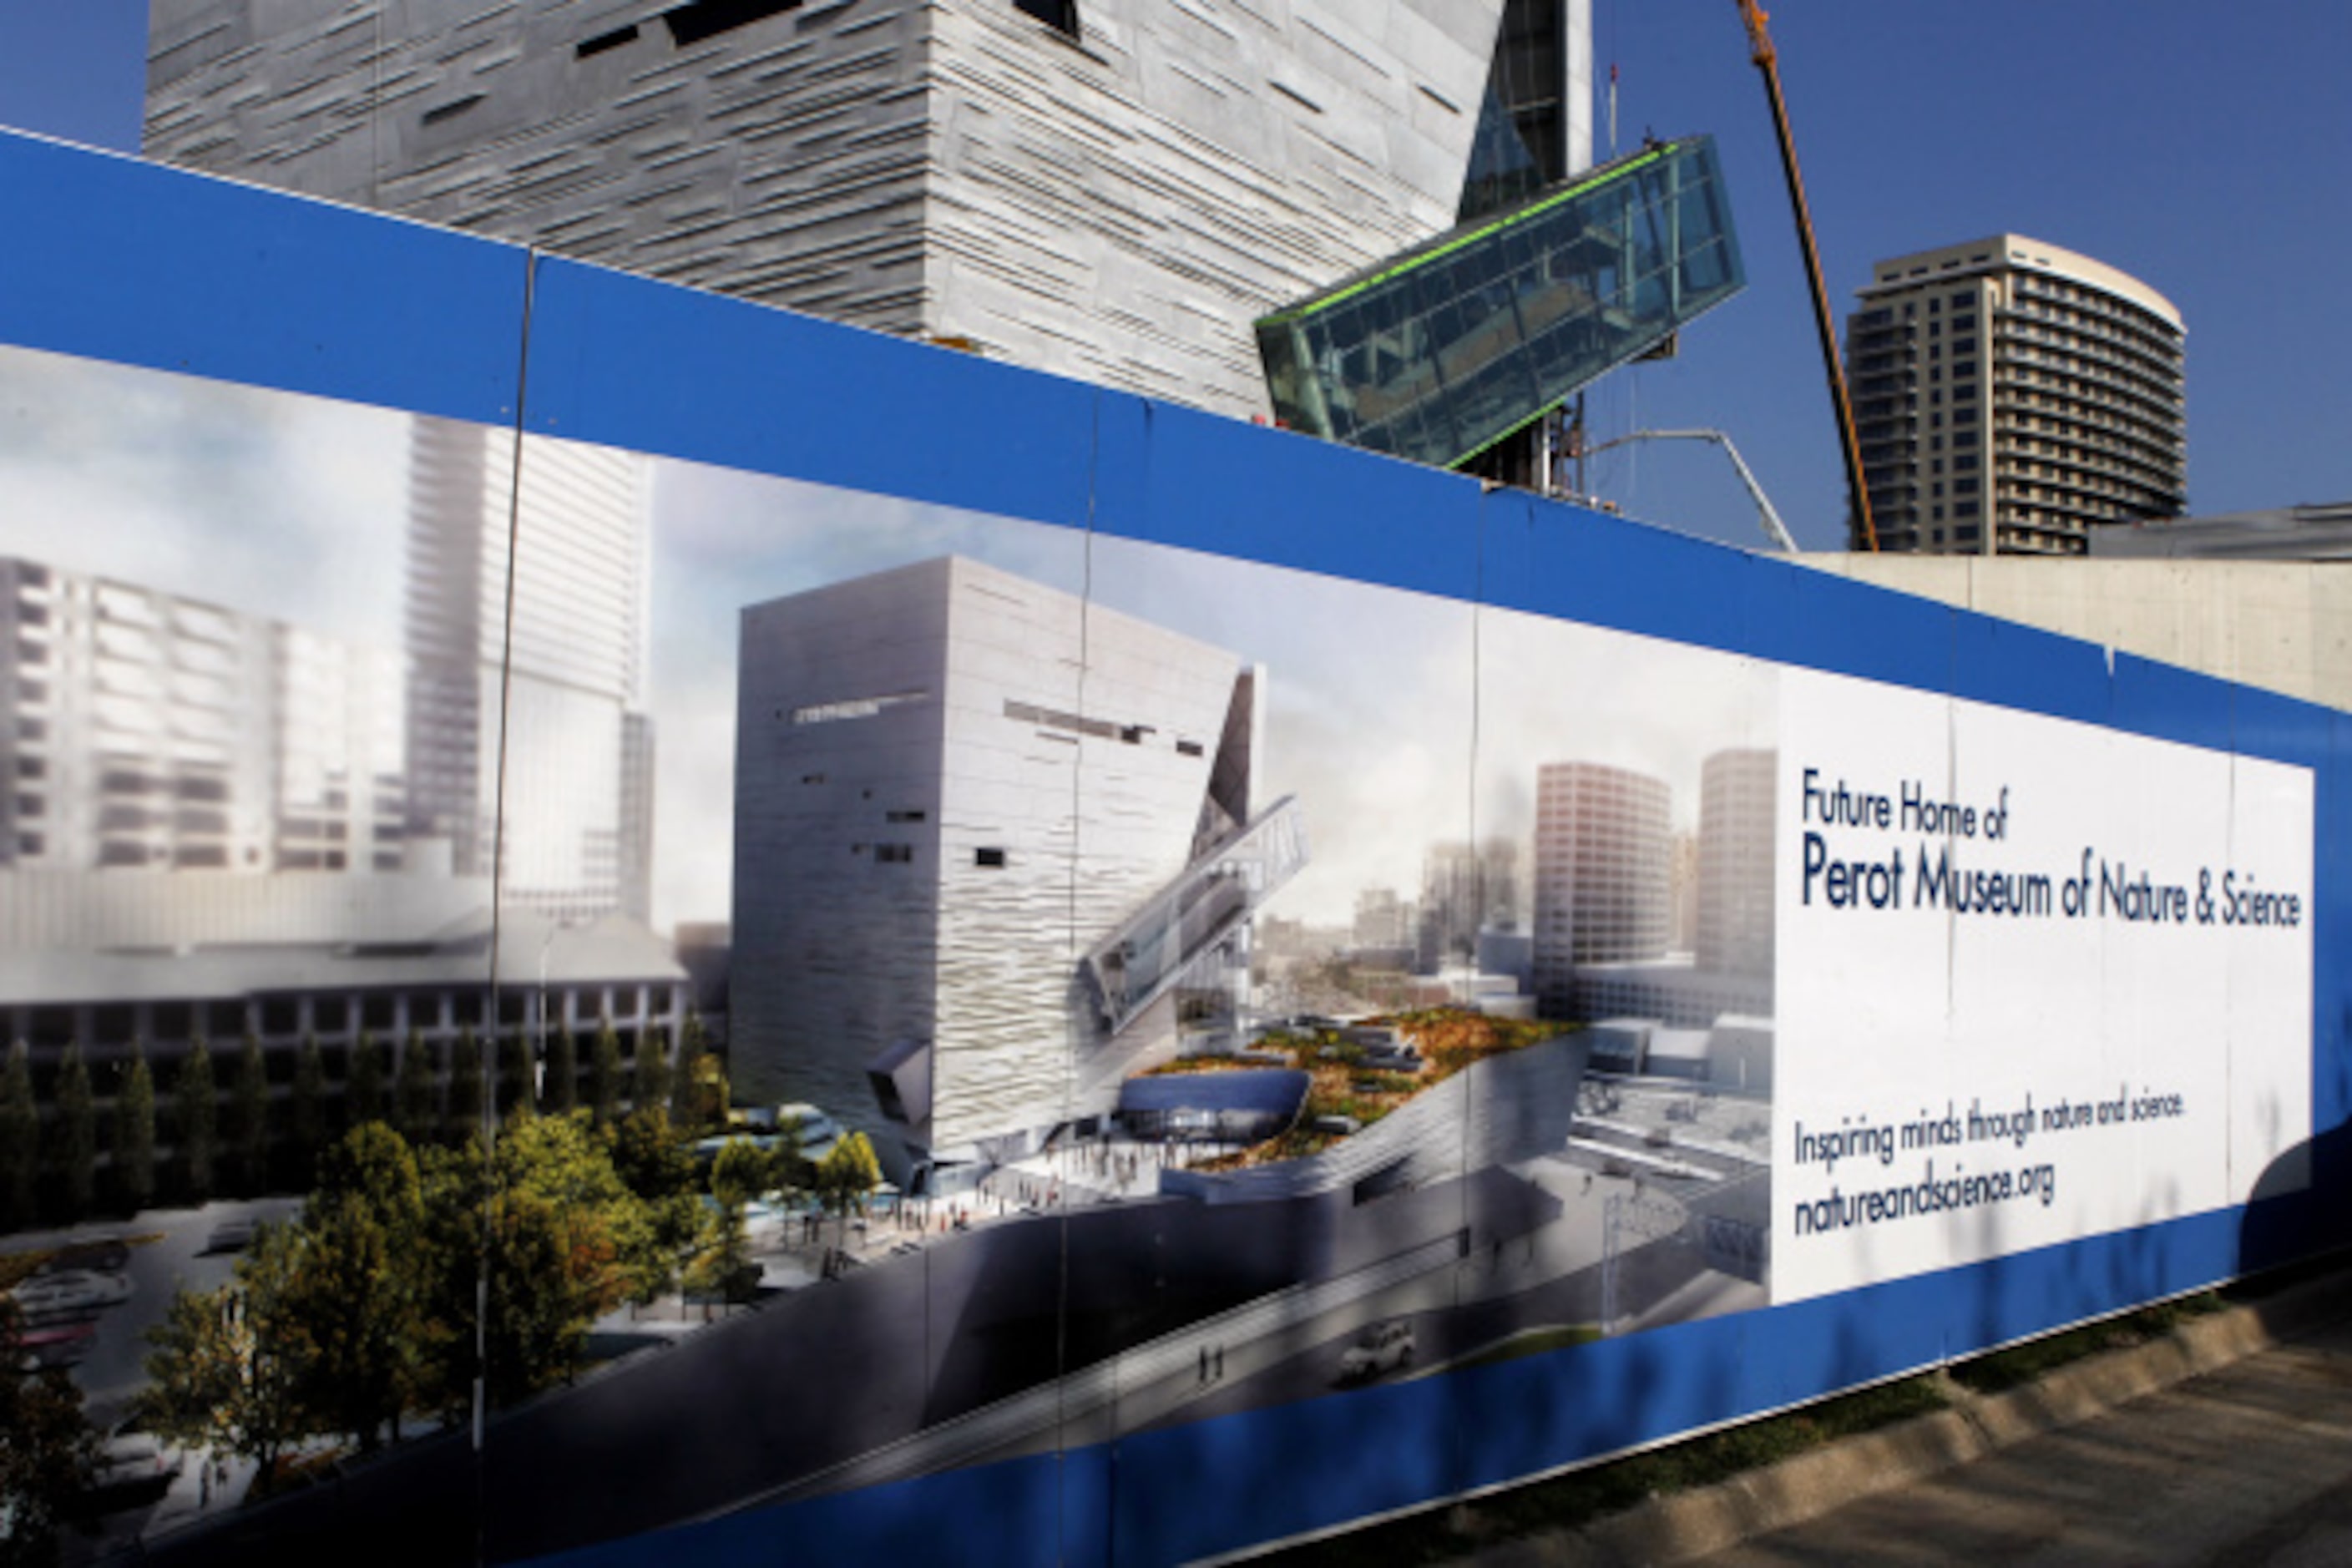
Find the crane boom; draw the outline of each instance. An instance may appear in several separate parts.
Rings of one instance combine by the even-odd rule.
[[[1868,551],[1874,552],[1880,548],[1866,489],[1850,398],[1777,67],[1777,53],[1767,29],[1769,16],[1756,0],[1738,0],[1749,38],[1752,61],[1763,76],[1812,299],[1814,315],[1839,432],[1855,531]]]
[[[1588,458],[1605,450],[1636,441],[1679,439],[1707,441],[1718,446],[1727,456],[1758,508],[1762,530],[1776,547],[1786,553],[1797,553],[1797,546],[1759,482],[1726,433],[1716,429],[1641,429],[1587,448],[1582,455]]]

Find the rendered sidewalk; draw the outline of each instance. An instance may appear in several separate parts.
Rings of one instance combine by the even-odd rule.
[[[2000,1395],[1962,1395],[1950,1408],[1831,1446],[1700,1490],[1664,1498],[1584,1527],[1507,1541],[1457,1560],[1490,1568],[1684,1563],[1748,1568],[1821,1564],[1949,1563],[2320,1564],[2352,1562],[2352,1266],[2196,1321],[2149,1344],[2090,1357]]]

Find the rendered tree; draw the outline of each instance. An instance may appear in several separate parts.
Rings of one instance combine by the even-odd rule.
[[[713,1196],[722,1207],[740,1207],[766,1189],[770,1169],[769,1157],[748,1138],[731,1138],[720,1150],[713,1163],[710,1188]]]
[[[622,1087],[622,1055],[616,1029],[608,1016],[601,1019],[593,1050],[591,1071],[592,1108],[598,1126],[610,1125],[617,1117]]]
[[[852,1131],[837,1140],[834,1147],[815,1167],[814,1184],[820,1199],[837,1217],[836,1246],[845,1242],[847,1215],[854,1208],[862,1210],[866,1197],[883,1178],[878,1161],[865,1132]]]
[[[483,1059],[479,1043],[472,1026],[462,1027],[452,1051],[444,1135],[448,1142],[458,1143],[479,1135],[483,1103]]]
[[[248,1031],[244,1040],[232,1088],[226,1142],[235,1162],[237,1185],[248,1194],[267,1186],[269,1133],[269,1091],[266,1062],[259,1038]]]
[[[669,1096],[669,1070],[667,1031],[649,1026],[641,1030],[637,1037],[630,1099],[633,1111],[640,1112],[667,1106]]]
[[[156,1132],[156,1104],[152,1075],[142,1047],[134,1045],[134,1058],[122,1072],[116,1098],[113,1174],[116,1195],[125,1208],[133,1212],[147,1207],[153,1197]]]
[[[488,1269],[486,1383],[489,1401],[501,1406],[570,1379],[577,1373],[593,1317],[619,1301],[619,1292],[591,1308],[573,1271],[579,1261],[572,1250],[577,1228],[554,1203],[524,1191],[506,1194],[491,1206],[486,1258]]]
[[[387,1425],[397,1440],[401,1415],[424,1387],[429,1337],[423,1315],[428,1267],[421,1250],[425,1239],[423,1183],[415,1153],[392,1128],[374,1122],[354,1130],[321,1155],[319,1186],[305,1206],[301,1224],[308,1244],[301,1272],[286,1297],[289,1324],[302,1348],[298,1394],[317,1426],[350,1436],[364,1453],[377,1447]]]
[[[699,1119],[700,1097],[693,1068],[708,1052],[708,1035],[698,1013],[689,1011],[680,1031],[670,1089],[670,1115],[673,1124],[685,1135],[698,1134],[704,1127]]]
[[[792,1192],[803,1192],[812,1189],[814,1178],[814,1165],[806,1158],[802,1118],[794,1116],[782,1119],[780,1122],[776,1140],[769,1153],[770,1170],[768,1186]]]
[[[569,1028],[562,1028],[554,1034],[549,1047],[545,1078],[541,1095],[541,1109],[551,1115],[562,1115],[576,1108],[578,1101],[578,1063],[576,1040]]]
[[[535,1105],[534,1064],[530,1039],[519,1031],[503,1037],[499,1046],[500,1070],[498,1108],[502,1118],[530,1113]]]
[[[716,1215],[709,1215],[698,1248],[683,1275],[686,1290],[705,1297],[716,1296],[731,1304],[750,1300],[757,1285],[760,1271],[750,1257],[741,1205],[722,1203]]]
[[[394,1126],[412,1146],[431,1142],[436,1131],[434,1050],[418,1030],[411,1028],[402,1051],[395,1079]]]
[[[162,1322],[149,1331],[148,1387],[140,1398],[142,1411],[154,1431],[186,1447],[223,1449],[255,1461],[260,1468],[256,1491],[268,1490],[279,1455],[313,1429],[300,1400],[310,1346],[289,1307],[303,1266],[307,1240],[296,1226],[265,1225],[236,1266],[232,1281],[215,1291],[175,1293]]]
[[[52,1163],[67,1219],[79,1219],[89,1211],[94,1196],[97,1149],[94,1103],[90,1080],[79,1041],[68,1043],[61,1060],[55,1090],[56,1116],[52,1130]]]
[[[215,1087],[209,1052],[202,1037],[194,1040],[180,1066],[174,1081],[175,1125],[184,1193],[192,1201],[201,1204],[210,1197],[214,1184],[217,1108]]]
[[[428,1310],[437,1339],[433,1386],[445,1411],[463,1409],[474,1373],[478,1253],[487,1267],[486,1384],[494,1402],[507,1403],[572,1377],[579,1368],[594,1319],[627,1300],[641,1297],[667,1269],[648,1210],[620,1181],[605,1144],[583,1115],[528,1117],[509,1125],[486,1165],[478,1145],[430,1152],[424,1162],[428,1256],[434,1260]]]
[[[12,1045],[5,1074],[0,1076],[0,1225],[10,1230],[26,1228],[37,1223],[40,1140],[39,1116],[32,1085],[28,1047],[21,1038]]]
[[[322,1054],[315,1036],[306,1035],[296,1061],[289,1109],[289,1125],[294,1177],[298,1184],[310,1184],[326,1141],[325,1076]]]
[[[344,1120],[346,1128],[354,1128],[383,1119],[385,1113],[381,1052],[371,1033],[362,1028],[351,1051],[345,1075]]]
[[[706,1051],[688,1059],[679,1076],[687,1109],[682,1120],[674,1111],[673,1120],[678,1122],[681,1131],[698,1136],[725,1128],[730,1100],[730,1085],[718,1058]]]
[[[610,1151],[616,1175],[645,1207],[651,1225],[656,1256],[667,1263],[657,1274],[644,1278],[632,1299],[644,1306],[674,1283],[679,1263],[701,1245],[704,1218],[694,1163],[672,1128],[666,1110],[656,1108],[634,1111],[611,1131]]]
[[[0,1564],[34,1564],[58,1562],[58,1533],[88,1485],[95,1457],[95,1440],[83,1416],[81,1393],[61,1369],[22,1371],[21,1320],[13,1300],[0,1295]]]
[[[769,1156],[748,1139],[736,1138],[723,1146],[712,1166],[711,1191],[719,1207],[702,1251],[688,1272],[688,1288],[703,1293],[719,1295],[731,1304],[750,1300],[761,1272],[750,1258],[744,1223],[745,1205],[766,1187],[771,1167]]]
[[[617,1175],[636,1196],[649,1202],[692,1193],[696,1187],[694,1164],[671,1125],[667,1110],[656,1109],[636,1110],[623,1119],[613,1131],[610,1153]]]

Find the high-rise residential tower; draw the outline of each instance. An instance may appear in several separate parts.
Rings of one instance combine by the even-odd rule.
[[[0,805],[0,867],[72,872],[167,870],[266,877],[283,872],[369,872],[403,870],[402,669],[398,655],[138,584],[19,559],[0,558],[0,750],[12,786]]]
[[[443,842],[456,875],[486,877],[500,858],[499,900],[573,922],[616,910],[645,920],[651,843],[653,728],[639,710],[645,676],[649,540],[645,458],[633,453],[535,438],[524,446],[519,479],[511,432],[419,417],[412,439],[407,604],[409,830],[413,839]],[[510,689],[500,690],[510,647]]]
[[[1705,759],[1701,771],[1696,916],[1696,961],[1698,970],[1771,978],[1775,948],[1774,858],[1778,752],[1771,749],[1748,748],[1717,752]]]
[[[2093,529],[2181,513],[2186,504],[2184,327],[2179,312],[2157,290],[2102,262],[2017,235],[2007,234],[1879,262],[1848,324],[1847,369],[1873,516],[1881,550],[1937,553],[2084,554]]]
[[[1549,1006],[1566,1003],[1578,966],[1653,960],[1665,955],[1671,936],[1671,790],[1663,780],[1607,764],[1570,761],[1539,768],[1535,858],[1535,984]]]

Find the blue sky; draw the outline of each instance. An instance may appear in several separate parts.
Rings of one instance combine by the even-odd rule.
[[[2190,510],[2199,513],[2352,497],[2352,6],[2332,0],[1780,0],[1770,22],[1828,281],[1841,321],[1874,259],[2011,230],[2087,254],[2138,277],[2171,300],[2188,321]],[[1605,419],[1727,429],[1806,546],[1837,542],[1844,481],[1766,100],[1731,0],[1594,0],[1596,55],[1620,63],[1620,140],[1710,130],[1719,141],[1749,272],[1749,290],[1686,332],[1680,363],[1635,368],[1595,395]],[[1631,512],[1741,542],[1755,538],[1752,511],[1722,458],[1699,446],[1653,447],[1609,479]]]
[[[2172,299],[2189,323],[2190,507],[2200,512],[2352,497],[2352,275],[2351,5],[2334,0],[1781,0],[1771,20],[1830,286],[1841,319],[1874,258],[2011,229],[2094,256],[2137,276]],[[1619,140],[1711,131],[1724,157],[1751,280],[1748,292],[1686,332],[1681,361],[1623,371],[1595,390],[1596,435],[1643,426],[1711,426],[1729,431],[1804,545],[1827,548],[1840,540],[1843,481],[1769,122],[1733,0],[1593,0],[1596,57],[1621,68]],[[141,0],[0,0],[0,122],[131,151],[137,140],[146,5]],[[1603,458],[1593,484],[1636,515],[1741,543],[1759,542],[1751,507],[1718,453],[1680,444]]]

